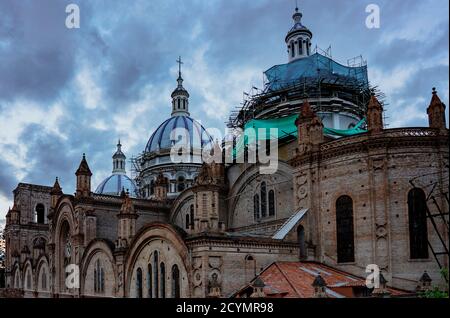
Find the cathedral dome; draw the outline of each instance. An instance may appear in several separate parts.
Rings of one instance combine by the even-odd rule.
[[[129,192],[130,197],[137,197],[138,193],[136,185],[133,180],[124,174],[113,174],[100,183],[95,192],[95,193],[100,194],[113,195],[120,196],[122,189]]]
[[[129,193],[130,197],[138,197],[138,189],[134,181],[126,175],[125,165],[126,155],[122,152],[121,147],[120,139],[117,145],[117,150],[112,157],[113,161],[113,168],[112,175],[103,180],[97,188],[95,193],[100,194],[113,195],[120,196],[123,189]]]
[[[177,142],[175,129],[184,129],[188,134],[191,149],[202,149],[213,142],[212,137],[208,134],[206,130],[200,123],[188,116],[173,116],[162,123],[152,135],[149,140],[145,149],[145,152],[153,153],[162,150],[170,150],[173,145]]]

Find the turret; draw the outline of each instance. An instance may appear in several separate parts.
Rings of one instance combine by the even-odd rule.
[[[85,154],[83,154],[83,157],[77,170],[75,174],[77,178],[76,193],[76,197],[89,197],[91,193],[91,178],[92,174],[89,167],[85,157]]]
[[[62,189],[60,186],[59,182],[58,177],[56,177],[55,182],[52,188],[50,193],[51,195],[51,207],[53,210],[56,206],[57,202],[59,198],[63,193]]]
[[[428,291],[432,289],[432,285],[431,287],[432,280],[427,271],[424,271],[424,272],[420,278],[418,283],[417,290],[419,292],[423,292]]]
[[[312,285],[314,289],[314,298],[327,298],[326,291],[326,283],[322,276],[319,273],[315,278],[312,284]]]
[[[298,140],[299,148],[298,146],[299,153],[305,153],[314,149],[323,142],[323,124],[319,117],[313,112],[305,94],[302,106],[300,108],[300,113],[298,118],[295,123],[297,127],[298,136]]]
[[[118,238],[116,242],[116,248],[127,248],[136,233],[136,219],[139,217],[135,211],[133,202],[128,193],[126,193],[123,189],[121,195],[122,201],[122,205],[119,213],[117,216],[119,220],[118,223]]]
[[[263,281],[260,277],[257,277],[253,283],[252,282],[253,292],[250,296],[250,298],[263,298],[266,296],[264,290],[265,285]]]
[[[214,162],[210,163],[203,163],[195,184],[192,190],[194,193],[194,233],[207,232],[224,232],[224,225],[220,220],[221,195],[225,185],[224,169],[222,164]]]
[[[374,93],[373,92],[368,105],[367,116],[367,121],[368,129],[369,133],[380,133],[383,129],[383,108],[382,106],[376,97]]]
[[[442,129],[440,130],[446,129],[445,109],[446,107],[444,103],[442,103],[439,97],[435,88],[433,88],[432,97],[429,107],[428,106],[427,111],[429,122],[429,127],[431,128]]]
[[[155,200],[160,201],[165,201],[167,198],[168,182],[167,178],[164,177],[162,173],[160,173],[157,178],[155,182],[155,187],[154,185],[155,192],[154,190],[155,195],[154,196]]]
[[[390,292],[387,288],[387,281],[382,273],[380,271],[378,281],[379,279],[378,286],[375,287],[372,293],[372,296],[375,297],[382,298],[386,298],[390,297],[391,293]]]
[[[17,207],[16,203],[14,203],[13,208],[8,210],[6,217],[6,225],[13,225],[20,224],[20,211]]]

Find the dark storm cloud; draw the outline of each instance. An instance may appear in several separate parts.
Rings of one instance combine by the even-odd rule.
[[[73,66],[75,50],[73,46],[76,35],[64,28],[65,12],[65,1],[44,0],[40,1],[21,1],[8,0],[0,2],[1,17],[0,21],[0,95],[2,100],[11,100],[21,97],[44,102],[53,99],[70,79],[74,71]]]
[[[71,137],[67,140],[54,133],[46,131],[45,127],[39,124],[30,124],[20,135],[19,142],[28,144],[26,155],[26,161],[30,165],[25,178],[26,182],[48,185],[52,185],[56,176],[60,178],[61,184],[65,190],[69,193],[74,190],[75,184],[75,178],[74,174],[81,160],[83,152],[87,154],[88,160],[91,166],[101,166],[104,164],[111,164],[107,154],[111,153],[112,146],[108,144],[110,137],[107,133],[100,133],[94,129],[86,128],[80,129],[80,125],[73,118],[69,121],[64,121],[60,124],[65,127],[65,133]]]
[[[14,189],[17,184],[18,181],[13,172],[14,170],[12,166],[0,156],[0,165],[3,169],[0,169],[0,195],[2,195],[6,197],[10,197],[12,194],[13,189]],[[4,211],[0,211],[0,212],[6,212]],[[1,217],[1,213],[0,215],[0,219]]]

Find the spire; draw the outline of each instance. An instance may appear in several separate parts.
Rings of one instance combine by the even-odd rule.
[[[126,156],[124,154],[121,149],[122,146],[119,138],[116,151],[112,157],[113,161],[113,169],[112,173],[115,174],[126,174],[125,165]]]
[[[178,81],[178,87],[182,87],[183,78],[182,77],[181,72],[181,68],[182,64],[184,64],[181,59],[181,56],[178,57],[180,58],[176,61],[179,65],[179,73],[177,81]]]
[[[172,99],[172,116],[189,116],[188,108],[189,98],[189,94],[183,86],[183,80],[182,76],[181,67],[183,63],[180,56],[176,61],[178,63],[178,67],[179,71],[177,80],[178,84],[177,88],[173,91],[171,95]]]

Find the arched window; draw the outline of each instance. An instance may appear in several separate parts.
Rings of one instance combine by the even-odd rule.
[[[294,57],[295,57],[295,46],[294,42],[291,42],[291,47],[290,45],[291,49],[291,56]]]
[[[306,44],[307,56],[311,55],[310,54],[310,45],[311,45],[309,40],[310,39],[306,40]]]
[[[180,275],[178,266],[176,264],[172,266],[172,298],[180,298]]]
[[[160,296],[161,298],[165,298],[166,294],[166,290],[165,281],[166,283],[165,274],[165,264],[162,262],[160,265]]]
[[[104,291],[104,270],[99,259],[97,259],[97,260],[94,267],[94,291],[97,293],[103,293]]]
[[[178,107],[179,110],[180,108],[180,99],[177,99]]]
[[[337,253],[338,263],[354,262],[354,241],[353,218],[353,202],[350,196],[342,196],[337,199],[336,204],[336,215],[337,237]]]
[[[261,184],[261,189],[260,193],[261,197],[261,217],[263,218],[267,216],[267,193],[266,184],[267,183],[263,182]]]
[[[26,279],[26,288],[27,290],[31,290],[32,288],[32,283],[31,285],[32,280],[31,275],[31,270],[29,269],[27,270]]]
[[[137,269],[136,280],[136,297],[138,298],[142,298],[142,291],[143,293],[142,286],[142,269],[140,268]]]
[[[153,195],[154,193],[155,182],[156,181],[152,180],[151,179],[149,187],[149,191],[150,195]]]
[[[152,278],[153,274],[152,269],[152,265],[150,264],[148,264],[147,288],[148,290],[148,298],[152,298],[153,297],[152,286],[153,288]]]
[[[299,55],[303,55],[303,38],[299,38],[298,43],[298,47]]]
[[[14,286],[14,288],[18,289],[21,288],[20,283],[20,275],[19,277],[20,273],[18,268],[15,273]]]
[[[193,203],[190,207],[190,223],[191,221],[190,226],[192,230],[194,227],[194,206]]]
[[[254,278],[256,275],[256,262],[255,258],[251,255],[247,255],[245,258],[245,272],[246,280],[250,280]]]
[[[158,298],[159,292],[158,287],[159,289],[159,276],[158,269],[159,265],[158,252],[156,251],[154,252],[153,263],[153,269],[154,273],[153,278],[154,276],[153,286],[154,294],[154,298]]]
[[[256,194],[254,196],[254,219],[257,220],[258,220],[260,216],[259,215],[259,208],[260,208],[259,204],[260,204],[259,200],[259,196],[260,195]]]
[[[423,190],[419,188],[414,188],[408,192],[408,208],[409,226],[410,248],[410,259],[425,259],[429,257],[428,252],[427,216],[426,196]]]
[[[47,289],[47,277],[46,268],[43,268],[41,278],[41,289],[44,291],[48,290]]]
[[[177,191],[180,192],[184,191],[185,187],[185,178],[183,176],[179,176],[177,180]]]
[[[297,229],[297,237],[299,246],[300,254],[300,258],[301,260],[305,260],[307,257],[305,242],[305,238],[304,227],[301,225],[299,225]]]
[[[185,220],[185,228],[188,229],[189,229],[190,225],[190,217],[189,213],[186,213]]]
[[[268,204],[269,202],[269,216],[274,216],[275,214],[275,195],[274,190],[270,190],[269,193]]]
[[[36,217],[36,222],[40,224],[44,224],[45,222],[45,207],[43,204],[39,203],[40,204],[37,204],[35,209]]]

